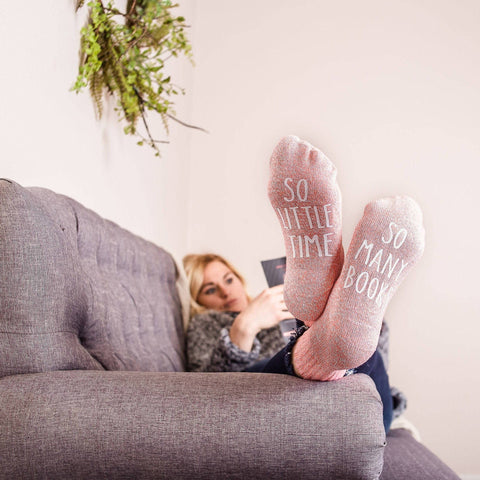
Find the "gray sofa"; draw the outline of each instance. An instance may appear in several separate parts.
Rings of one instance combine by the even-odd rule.
[[[386,438],[383,430],[381,402],[371,379],[363,375],[354,375],[332,383],[311,382],[283,375],[244,373],[186,373],[181,303],[177,285],[178,271],[169,253],[100,217],[70,198],[39,188],[25,188],[10,180],[0,181],[0,479],[409,479],[458,479],[452,471],[405,430],[392,430]]]

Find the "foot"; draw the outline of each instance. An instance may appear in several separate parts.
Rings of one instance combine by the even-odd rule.
[[[333,289],[323,316],[298,340],[293,352],[293,364],[297,373],[304,378],[323,380],[335,379],[343,376],[345,370],[359,366],[369,359],[375,350],[377,345],[383,317],[388,304],[398,287],[414,264],[420,259],[424,249],[424,229],[422,223],[422,214],[418,205],[409,197],[393,197],[379,200],[371,203],[365,208],[364,215],[356,229],[340,276]]]
[[[273,152],[270,163],[271,172],[268,190],[269,198],[280,222],[284,237],[287,261],[284,296],[287,308],[297,318],[309,326],[322,314],[332,287],[340,273],[343,261],[343,251],[341,239],[341,195],[336,180],[337,169],[321,151],[294,136],[288,136],[281,140]]]

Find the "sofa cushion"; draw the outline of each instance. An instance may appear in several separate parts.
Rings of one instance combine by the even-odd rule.
[[[387,443],[384,456],[384,468],[379,480],[461,480],[459,476],[425,446],[413,438],[409,431],[400,428],[390,430],[387,439]]]
[[[173,258],[162,249],[130,233],[67,197],[42,188],[24,188],[12,181],[0,180],[0,352],[0,376],[56,370],[75,369],[135,370],[146,371],[180,371],[184,369],[184,346],[181,305],[176,288],[177,271]]]

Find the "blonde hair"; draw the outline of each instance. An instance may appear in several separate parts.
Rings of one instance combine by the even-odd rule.
[[[246,283],[243,277],[233,265],[220,255],[209,253],[203,254],[188,254],[183,259],[183,265],[187,277],[190,293],[190,317],[205,312],[207,308],[197,302],[203,282],[205,269],[212,261],[218,261],[224,264],[238,278],[245,289],[246,289]],[[247,293],[247,297],[250,301],[250,298]]]

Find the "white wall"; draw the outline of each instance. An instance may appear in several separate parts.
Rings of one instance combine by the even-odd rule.
[[[0,129],[2,141],[2,153],[0,159],[0,176],[12,179],[24,185],[44,186],[73,197],[104,216],[141,235],[164,246],[178,257],[186,248],[187,217],[186,179],[188,175],[188,146],[190,131],[172,124],[171,144],[162,148],[163,155],[161,159],[156,158],[149,147],[138,147],[134,137],[126,137],[112,107],[106,108],[104,117],[100,123],[95,118],[93,106],[88,91],[77,95],[70,91],[78,71],[79,32],[84,23],[86,7],[76,15],[73,0],[64,2],[48,0],[40,2],[0,2],[0,38],[2,65],[0,69]],[[194,67],[186,60],[175,64],[171,71],[178,84],[191,91]],[[161,122],[155,116],[151,116],[152,130],[156,138],[165,138]],[[189,107],[189,96],[178,98],[177,113],[183,119]],[[192,7],[187,4],[181,7],[186,17],[191,17]]]
[[[428,245],[423,259],[398,292],[386,314],[391,327],[391,382],[407,394],[409,401],[407,416],[419,429],[425,443],[458,473],[479,474],[478,439],[480,423],[477,407],[480,392],[479,373],[480,301],[478,293],[478,235],[480,127],[480,4],[475,0],[333,1],[321,0],[269,0],[238,2],[230,0],[197,0],[193,34],[196,62],[192,117],[212,133],[192,137],[188,250],[197,251],[213,250],[229,257],[249,279],[253,294],[266,287],[259,261],[284,254],[279,225],[266,199],[267,161],[277,140],[291,132],[319,146],[337,165],[344,202],[344,243],[346,247],[366,202],[383,195],[405,193],[415,197],[424,209]]]
[[[477,220],[480,141],[480,61],[480,4],[474,0],[418,0],[390,1],[264,0],[237,2],[230,0],[181,0],[183,12],[191,24],[196,67],[194,71],[187,62],[177,65],[178,82],[194,94],[178,100],[178,116],[209,129],[209,135],[173,127],[170,146],[163,149],[163,159],[156,159],[147,148],[136,147],[135,140],[124,136],[111,111],[101,123],[95,121],[90,97],[69,92],[77,70],[78,32],[83,23],[74,12],[73,3],[48,0],[41,2],[0,2],[0,38],[2,65],[0,72],[0,128],[2,143],[0,175],[27,185],[41,185],[72,196],[99,213],[165,247],[178,257],[189,251],[212,250],[226,255],[248,276],[253,294],[265,287],[259,260],[284,255],[280,231],[266,198],[267,164],[272,148],[280,137],[292,132],[316,144],[337,164],[344,201],[344,243],[346,247],[365,203],[381,195],[407,193],[415,197],[424,209],[428,243],[424,258],[394,298],[387,314],[391,327],[391,381],[409,397],[408,416],[419,429],[426,444],[459,473],[479,474],[477,399],[480,395],[479,374],[480,301],[477,292],[479,263],[475,248],[480,231]],[[161,123],[153,120],[155,131],[161,134]]]

